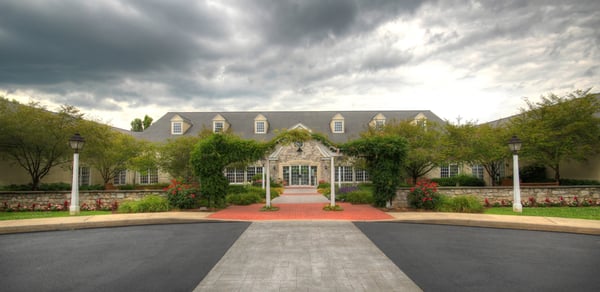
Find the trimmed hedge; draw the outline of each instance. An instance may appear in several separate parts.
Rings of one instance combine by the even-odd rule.
[[[485,186],[485,182],[483,180],[473,176],[467,175],[462,174],[457,176],[444,178],[434,178],[430,180],[436,183],[440,186]]]

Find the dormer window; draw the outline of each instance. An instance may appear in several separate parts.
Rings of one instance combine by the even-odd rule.
[[[376,129],[381,129],[385,126],[386,118],[383,114],[380,113],[373,117],[370,123],[368,124],[372,127]]]
[[[181,135],[183,133],[182,128],[182,122],[173,122],[172,125],[172,134],[177,135]]]
[[[256,121],[255,124],[255,133],[258,134],[262,134],[266,133],[265,126],[265,122],[263,121]]]
[[[174,135],[183,135],[191,126],[191,122],[185,118],[177,114],[170,120],[171,122],[171,134]]]
[[[428,128],[427,127],[427,118],[423,113],[419,113],[419,114],[415,116],[412,123],[424,129]]]
[[[216,133],[218,133],[223,132],[224,126],[224,122],[216,121],[213,123],[214,129],[212,130]]]
[[[344,121],[344,117],[340,114],[336,114],[332,119],[330,123],[330,128],[333,134],[334,133],[343,133],[345,132]]]
[[[257,134],[266,134],[268,130],[268,124],[267,119],[262,115],[260,114],[256,116],[254,122],[254,133]]]
[[[227,131],[230,125],[229,124],[224,117],[219,114],[213,118],[213,132],[216,133],[221,133]]]

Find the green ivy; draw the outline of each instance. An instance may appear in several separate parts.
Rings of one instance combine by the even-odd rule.
[[[341,146],[342,151],[347,154],[353,156],[362,157],[366,163],[367,170],[371,177],[374,188],[373,200],[376,206],[383,207],[395,197],[397,188],[401,183],[401,174],[407,154],[407,143],[405,139],[399,136],[381,133],[378,133],[373,135],[365,136],[360,139],[349,142]]]

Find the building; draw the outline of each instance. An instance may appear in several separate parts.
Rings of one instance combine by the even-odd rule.
[[[360,137],[360,133],[365,131],[370,127],[378,127],[393,121],[410,120],[425,124],[430,121],[442,124],[443,120],[430,111],[268,111],[264,112],[168,112],[144,132],[136,133],[136,137],[153,142],[162,142],[184,136],[196,136],[202,131],[208,130],[216,133],[228,131],[244,139],[252,139],[258,141],[269,141],[275,137],[278,131],[296,129],[303,129],[313,133],[320,133],[335,143],[343,143]],[[267,157],[244,169],[232,168],[226,169],[225,174],[230,182],[234,184],[247,182],[254,176],[263,173],[268,158],[269,160],[271,178],[286,185],[301,186],[315,186],[320,181],[331,181],[330,161],[332,156],[337,156],[336,150],[330,148],[318,141],[313,140],[292,145],[280,145]],[[335,166],[335,181],[350,182],[361,182],[369,180],[368,173],[347,161]],[[157,170],[154,181],[161,181]]]

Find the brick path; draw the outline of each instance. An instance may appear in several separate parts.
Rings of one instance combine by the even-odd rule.
[[[272,205],[281,208],[277,211],[259,211],[264,204],[256,204],[245,206],[230,206],[225,209],[210,215],[208,219],[252,220],[250,221],[263,220],[333,220],[366,221],[393,219],[393,217],[369,205],[353,205],[349,203],[337,203],[345,210],[341,211],[325,211],[321,209],[328,204],[324,203],[314,203],[298,204],[289,203],[285,204],[274,204]]]

